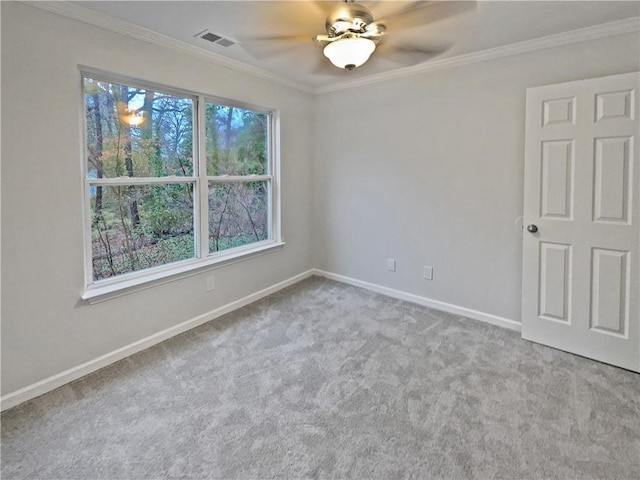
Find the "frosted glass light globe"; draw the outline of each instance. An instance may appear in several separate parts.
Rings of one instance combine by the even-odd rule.
[[[360,66],[366,62],[375,49],[375,44],[371,39],[356,37],[349,37],[334,41],[326,45],[323,52],[326,57],[337,67],[350,70]]]

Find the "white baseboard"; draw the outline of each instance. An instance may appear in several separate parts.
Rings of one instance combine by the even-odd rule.
[[[316,275],[366,289],[378,293],[432,308],[478,320],[512,330],[520,331],[521,327],[520,323],[509,319],[412,294],[363,281],[317,269],[311,269],[288,279],[184,322],[159,332],[89,361],[1,397],[0,403],[2,411],[43,394],[152,346],[217,318],[263,298],[309,277]]]
[[[313,275],[320,276],[359,287],[388,296],[446,312],[467,317],[473,319],[519,332],[521,331],[521,324],[517,321],[467,308],[416,295],[348,277],[316,269],[312,269]]]
[[[149,336],[111,352],[84,363],[1,397],[0,399],[1,411],[5,410],[55,389],[61,386],[143,350],[170,338],[194,328],[263,298],[309,277],[314,275],[314,270],[309,270],[264,289],[184,322]]]

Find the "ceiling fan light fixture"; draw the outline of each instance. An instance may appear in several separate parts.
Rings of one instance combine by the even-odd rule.
[[[336,40],[326,45],[323,51],[324,55],[330,60],[332,64],[339,68],[350,70],[360,66],[366,62],[375,49],[375,42],[369,39],[360,37],[348,37],[342,39]]]

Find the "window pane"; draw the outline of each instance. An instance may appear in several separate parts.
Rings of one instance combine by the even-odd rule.
[[[92,218],[92,255],[94,281],[122,274],[158,266],[194,257],[194,231],[193,184],[160,184],[162,185],[119,186],[92,185],[90,189]]]
[[[207,162],[207,175],[211,176],[234,175],[259,175],[268,174],[268,135],[269,115],[229,106],[206,103],[206,140]]]
[[[87,170],[89,178],[132,177],[193,176],[193,99],[180,97],[124,85],[84,78],[84,92],[87,146]]]
[[[270,238],[269,227],[268,188],[268,181],[233,183],[220,183],[210,182],[209,189],[209,240],[210,252],[214,252],[258,242]]]

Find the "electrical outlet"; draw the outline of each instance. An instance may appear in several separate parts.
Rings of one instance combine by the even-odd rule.
[[[424,279],[429,280],[433,280],[433,267],[431,266],[424,266],[424,270],[423,275]]]
[[[393,272],[397,271],[396,270],[396,260],[391,258],[388,258],[387,261],[387,267],[388,271]]]
[[[211,291],[215,289],[215,277],[213,276],[209,276],[211,277],[207,277],[206,282],[206,289],[207,291]]]

